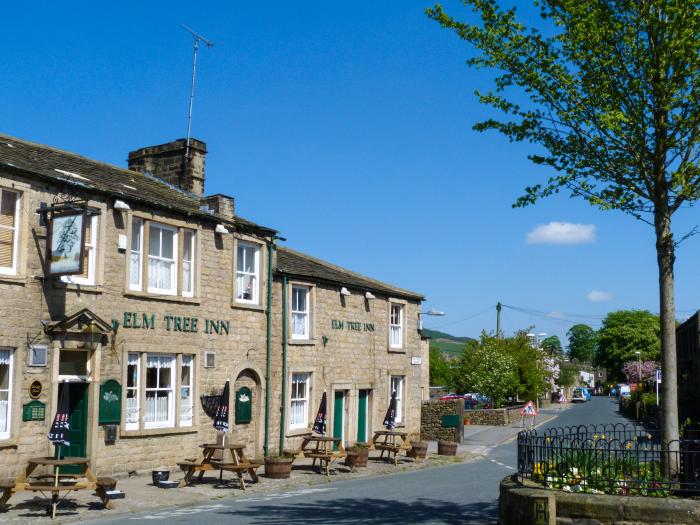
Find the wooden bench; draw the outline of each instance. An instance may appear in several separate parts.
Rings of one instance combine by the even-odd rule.
[[[254,483],[258,483],[259,479],[255,469],[261,467],[263,463],[256,461],[248,461],[246,462],[235,463],[227,462],[212,462],[212,466],[222,471],[229,471],[235,473],[238,477],[242,489],[245,490],[245,483],[243,479],[243,473],[247,471],[250,475]]]
[[[7,502],[10,498],[12,494],[15,485],[13,480],[0,480],[0,491],[2,491],[0,498],[0,511],[7,511]]]
[[[318,460],[320,468],[323,469],[325,465],[325,472],[327,476],[330,476],[330,467],[333,461],[344,458],[344,454],[337,453],[333,452],[329,452],[317,451],[312,450],[304,452],[304,457],[313,459],[312,466],[316,466],[316,460]]]
[[[374,443],[374,448],[381,451],[379,458],[382,459],[386,451],[387,455],[391,461],[393,455],[393,461],[396,465],[398,462],[398,453],[402,450],[410,451],[410,447],[405,446],[396,444]]]
[[[214,467],[211,462],[183,461],[176,464],[185,474],[185,478],[179,482],[179,488],[183,488],[188,484],[195,473],[199,473],[198,479],[201,480],[206,471],[214,470]]]

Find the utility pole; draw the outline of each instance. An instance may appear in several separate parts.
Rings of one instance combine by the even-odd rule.
[[[496,338],[500,338],[501,336],[501,312],[502,306],[500,302],[497,302],[496,309],[497,313],[496,332]]]

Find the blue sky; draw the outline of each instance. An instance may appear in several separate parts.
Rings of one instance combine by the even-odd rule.
[[[426,294],[425,308],[445,310],[447,317],[425,319],[425,325],[460,335],[477,336],[482,329],[494,330],[496,301],[519,308],[503,310],[503,328],[507,333],[536,324],[535,331],[563,336],[574,320],[596,325],[608,311],[624,308],[658,309],[657,274],[652,228],[620,213],[597,211],[583,202],[561,195],[524,210],[510,207],[525,186],[545,179],[552,172],[525,159],[532,146],[511,144],[495,133],[478,134],[470,127],[490,113],[476,102],[473,91],[488,87],[488,75],[463,65],[470,49],[423,14],[430,1],[357,2],[170,2],[55,3],[31,10],[18,3],[3,6],[0,111],[2,132],[124,166],[128,151],[186,136],[192,41],[179,25],[183,22],[217,43],[200,53],[193,135],[208,144],[207,193],[234,194],[239,215],[280,230],[290,246],[371,276]],[[700,237],[681,244],[676,269],[679,318],[699,307],[695,298],[700,282],[695,262],[700,255]],[[682,236],[698,218],[691,208],[675,216],[675,233]],[[579,244],[528,243],[528,233],[532,241],[578,238]],[[584,228],[558,227],[536,228],[554,222],[588,225]],[[458,3],[445,2],[448,13],[464,10]]]

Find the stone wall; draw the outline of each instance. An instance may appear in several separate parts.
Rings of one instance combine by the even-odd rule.
[[[469,419],[471,424],[480,425],[505,426],[514,423],[519,422],[521,418],[520,410],[522,409],[522,405],[520,406],[497,409],[486,409],[464,410],[464,418]]]
[[[422,403],[421,426],[421,439],[426,440],[440,440],[451,441],[461,443],[463,438],[464,404],[463,400],[429,400]],[[446,428],[442,427],[442,417],[449,415],[458,415],[460,423],[459,428]]]
[[[700,515],[697,502],[689,499],[634,496],[620,496],[574,493],[544,489],[531,482],[518,482],[516,474],[503,479],[500,485],[499,508],[499,525],[519,525],[527,523],[540,523],[548,525],[574,525],[578,524],[613,525],[627,524],[642,525],[669,525],[673,524],[700,525]]]

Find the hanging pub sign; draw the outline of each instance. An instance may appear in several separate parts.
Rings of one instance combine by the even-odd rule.
[[[49,223],[48,232],[47,273],[52,276],[71,275],[79,275],[83,273],[84,245],[88,216],[85,210],[53,214]]]

